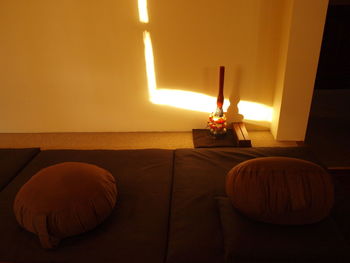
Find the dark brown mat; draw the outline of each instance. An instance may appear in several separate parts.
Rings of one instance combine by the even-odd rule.
[[[0,149],[0,191],[2,191],[11,180],[16,177],[17,173],[29,162],[30,162],[32,158],[39,153],[40,149],[38,148],[25,148],[23,149]]]
[[[152,149],[142,150],[56,150],[42,151],[14,178],[0,194],[0,262],[49,263],[47,262],[64,263],[82,262],[86,263],[107,262],[142,262],[163,263],[166,255],[172,176],[173,158],[174,152],[170,150]],[[66,161],[71,162],[83,162],[97,165],[111,172],[117,181],[118,197],[116,207],[105,221],[94,229],[83,234],[62,240],[57,249],[51,250],[42,249],[36,236],[31,233],[20,228],[16,220],[12,208],[15,197],[20,188],[38,171],[45,167]]]
[[[222,147],[238,147],[238,142],[236,137],[233,133],[232,129],[228,129],[226,135],[222,137],[215,138],[215,137],[210,135],[210,133],[208,129],[193,129],[192,131],[194,147],[197,148],[201,148]]]
[[[169,226],[169,241],[167,257],[166,263],[186,263],[190,262],[211,263],[224,263],[224,250],[219,213],[214,197],[219,196],[225,196],[225,183],[226,175],[233,167],[242,162],[252,158],[272,156],[282,156],[298,158],[316,162],[317,161],[308,148],[303,147],[247,148],[227,147],[229,148],[215,148],[181,149],[175,150],[174,167],[174,180],[172,194],[171,214]],[[249,260],[245,263],[252,263]]]

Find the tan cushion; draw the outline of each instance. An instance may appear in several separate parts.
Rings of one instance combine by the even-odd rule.
[[[318,222],[328,215],[333,204],[334,198],[334,191],[331,177],[323,168],[316,164],[304,160],[284,157],[267,157],[253,159],[243,162],[236,166],[228,173],[226,183],[226,192],[234,207],[242,213],[251,218],[259,221],[278,224],[308,224]]]
[[[108,171],[97,166],[91,164],[75,162],[65,162],[42,169],[23,185],[16,196],[14,204],[14,213],[19,224],[25,229],[38,235],[42,246],[45,248],[52,248],[56,246],[62,238],[79,234],[94,228],[99,224],[110,214],[116,203],[117,192],[115,179]]]

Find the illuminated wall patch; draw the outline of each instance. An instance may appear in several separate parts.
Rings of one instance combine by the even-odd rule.
[[[154,96],[157,88],[155,71],[154,60],[153,50],[151,38],[150,34],[147,30],[143,33],[144,47],[144,51],[146,66],[146,71],[148,83],[148,88],[150,97]]]
[[[166,89],[158,89],[153,95],[150,99],[152,103],[166,105],[184,109],[208,113],[213,112],[213,105],[216,105],[217,98],[209,96],[204,94],[193,92],[180,90]],[[230,104],[229,100],[225,100],[223,107],[223,110],[226,111]]]
[[[273,112],[272,107],[263,104],[247,101],[241,100],[237,105],[239,112],[239,114],[242,114],[246,120],[263,121],[271,122],[272,120],[272,114]]]
[[[216,102],[217,98],[209,96],[204,94],[193,92],[180,90],[170,89],[157,89],[157,85],[153,50],[151,36],[147,30],[143,32],[144,49],[144,53],[145,59],[147,80],[148,84],[149,98],[152,103],[162,105],[166,105],[184,109],[196,111],[209,113],[215,111]],[[140,22],[145,23],[149,23],[147,5],[147,0],[138,0],[139,16]],[[223,107],[225,112],[230,105],[229,100],[225,99]]]
[[[143,23],[147,23],[149,22],[148,9],[147,4],[147,0],[138,0],[138,5],[139,17],[139,21]]]

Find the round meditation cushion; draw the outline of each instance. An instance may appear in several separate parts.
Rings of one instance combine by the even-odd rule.
[[[29,180],[23,185],[17,194],[14,203],[14,212],[17,220],[20,225],[27,230],[38,235],[42,247],[47,248],[52,248],[58,245],[59,241],[63,238],[83,233],[94,228],[99,224],[110,214],[116,203],[117,193],[116,183],[114,177],[106,170],[95,165],[85,163],[73,162],[65,162],[44,168],[38,172]]]
[[[331,176],[320,166],[314,163],[300,159],[283,157],[263,157],[249,160],[241,163],[231,169],[227,175],[226,182],[226,192],[234,207],[243,214],[258,221],[277,224],[292,225],[310,224],[320,221],[328,215],[332,207],[334,199],[334,190]]]

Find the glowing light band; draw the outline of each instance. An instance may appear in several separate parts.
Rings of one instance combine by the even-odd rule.
[[[151,38],[149,32],[145,31],[143,35],[144,39],[144,51],[146,66],[146,71],[148,83],[148,88],[150,97],[154,96],[154,92],[155,93],[157,88],[155,71],[154,60],[153,50]]]
[[[271,122],[272,121],[272,117],[273,111],[272,107],[263,104],[247,101],[241,100],[237,105],[239,112],[239,114],[242,114],[246,120],[261,121]]]
[[[150,101],[155,104],[171,106],[184,109],[209,113],[214,112],[217,98],[209,96],[204,94],[193,92],[180,90],[170,89],[157,89],[157,85],[155,69],[154,58],[151,36],[148,31],[144,31],[143,35],[144,47],[144,52],[146,68],[146,72],[147,78]],[[148,17],[147,4],[147,0],[138,0],[140,22],[147,23],[149,22]],[[230,104],[229,100],[225,99],[224,101],[223,110],[226,111]]]
[[[147,0],[138,0],[138,5],[139,17],[139,21],[143,23],[147,23],[149,22],[148,9],[147,4]]]

